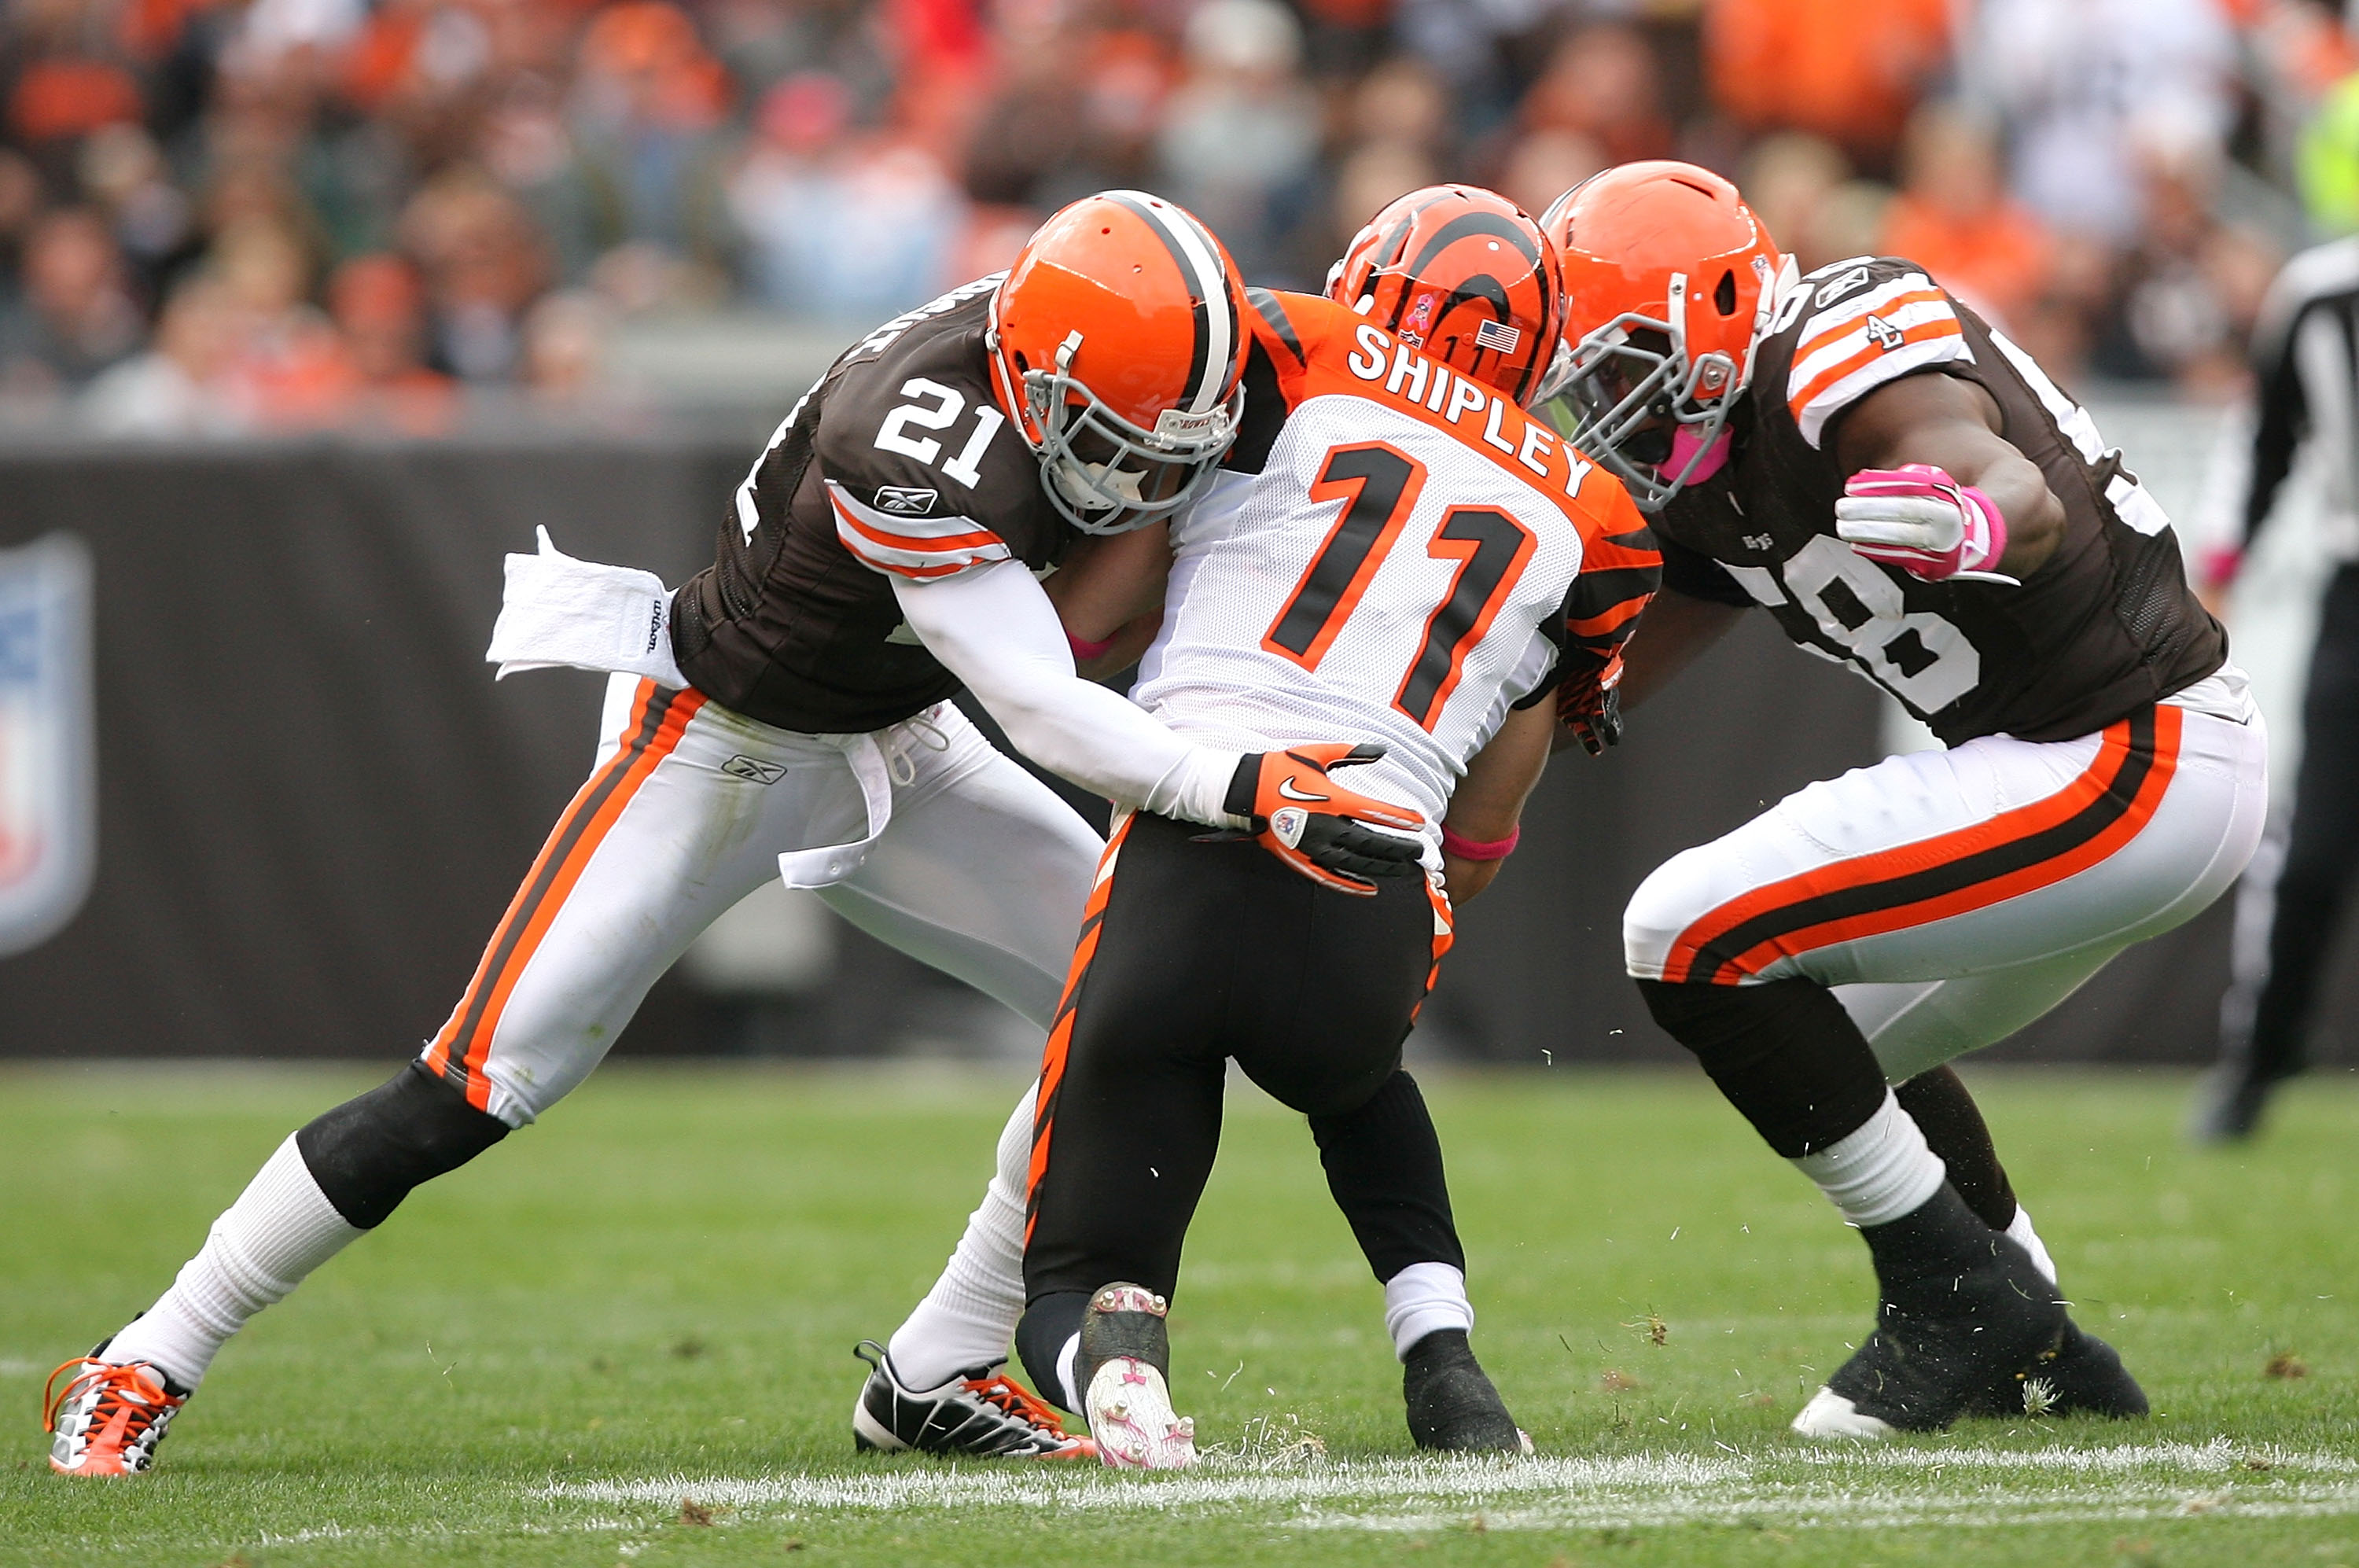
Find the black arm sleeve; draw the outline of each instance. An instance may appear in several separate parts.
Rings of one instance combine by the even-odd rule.
[[[1714,559],[1681,545],[1658,528],[1655,538],[1662,558],[1661,582],[1664,588],[1695,598],[1736,607],[1752,607],[1756,601]]]
[[[2248,543],[2265,522],[2278,489],[2289,472],[2295,451],[2308,426],[2308,411],[2294,347],[2306,312],[2298,312],[2283,332],[2256,344],[2256,374],[2259,387],[2259,408],[2254,438],[2249,485],[2245,507],[2243,539]]]

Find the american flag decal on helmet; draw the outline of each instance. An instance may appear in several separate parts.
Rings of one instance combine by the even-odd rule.
[[[1477,347],[1505,354],[1514,354],[1519,345],[1522,329],[1510,324],[1484,320],[1476,325],[1475,339]]]

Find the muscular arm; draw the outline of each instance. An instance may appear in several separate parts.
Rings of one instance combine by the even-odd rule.
[[[1240,754],[1190,744],[1121,696],[1078,676],[1063,626],[1048,595],[1020,561],[1003,561],[930,582],[897,578],[893,586],[907,621],[930,652],[969,688],[1021,751],[1039,765],[1125,805],[1223,828],[1246,825],[1221,806]]]
[[[1908,375],[1870,393],[1843,414],[1835,431],[1833,453],[1845,474],[1919,463],[1940,467],[1961,485],[1978,487],[1994,501],[2006,519],[2009,548],[1993,569],[2017,578],[2026,578],[2048,561],[2062,538],[2066,520],[2062,503],[2051,493],[2039,468],[2000,435],[2002,418],[1995,399],[1975,383],[1942,373]]]
[[[1631,710],[1651,697],[1721,639],[1745,613],[1743,608],[1693,596],[1666,586],[1650,602],[1624,649],[1625,675],[1620,686],[1622,707]]]
[[[1083,539],[1043,585],[1068,634],[1079,641],[1111,645],[1095,659],[1078,659],[1078,673],[1091,681],[1106,680],[1136,663],[1161,626],[1163,603],[1171,561],[1167,524],[1157,523],[1124,534]]]
[[[1545,768],[1556,727],[1553,704],[1546,702],[1530,708],[1510,712],[1499,732],[1472,760],[1451,801],[1444,827],[1466,838],[1493,843],[1516,832],[1522,809]],[[1454,904],[1464,904],[1486,887],[1505,861],[1472,861],[1444,851],[1444,867],[1448,891]]]

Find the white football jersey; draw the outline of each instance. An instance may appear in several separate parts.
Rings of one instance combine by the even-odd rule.
[[[1206,743],[1251,752],[1314,742],[1381,742],[1386,758],[1348,774],[1351,788],[1419,809],[1437,831],[1465,766],[1497,731],[1512,703],[1541,686],[1555,661],[1569,593],[1591,535],[1641,527],[1622,488],[1489,388],[1459,377],[1340,307],[1286,295],[1291,410],[1256,477],[1233,476],[1172,528],[1173,561],[1162,631],[1146,657],[1132,697],[1176,731]]]

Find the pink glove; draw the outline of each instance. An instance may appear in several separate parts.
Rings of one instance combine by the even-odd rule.
[[[2006,521],[1997,506],[1978,488],[1960,485],[1940,467],[1911,463],[1897,470],[1863,470],[1852,476],[1835,507],[1837,536],[1864,557],[1895,565],[1924,581],[1976,580],[2019,585],[2017,579],[1981,569],[2004,556],[2008,540]]]

